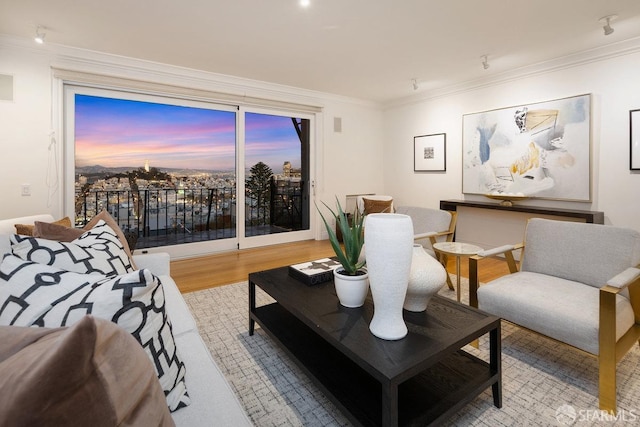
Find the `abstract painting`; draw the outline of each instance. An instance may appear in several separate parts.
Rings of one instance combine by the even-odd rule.
[[[591,94],[578,96],[463,115],[463,194],[501,194],[559,200],[591,201],[591,157],[590,114]]]

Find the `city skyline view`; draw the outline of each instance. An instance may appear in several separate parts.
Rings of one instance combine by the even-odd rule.
[[[227,171],[235,169],[236,112],[229,111],[91,96],[77,94],[75,100],[75,123],[76,167],[81,168],[98,165],[107,168],[138,168],[148,164],[155,168]],[[285,161],[290,161],[293,167],[300,167],[300,142],[290,117],[251,113],[245,113],[245,170],[258,162],[263,162],[277,173]]]

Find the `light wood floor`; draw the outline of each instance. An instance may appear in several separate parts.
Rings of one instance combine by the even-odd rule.
[[[171,275],[176,282],[181,292],[185,293],[247,280],[248,273],[293,264],[320,258],[333,256],[334,254],[328,240],[319,241],[309,240],[305,241],[258,248],[233,251],[171,262]],[[508,273],[506,262],[494,258],[484,260],[480,263],[479,280],[484,283]],[[468,277],[468,262],[461,262],[461,276]],[[455,273],[455,259],[451,257],[447,266],[448,272]]]

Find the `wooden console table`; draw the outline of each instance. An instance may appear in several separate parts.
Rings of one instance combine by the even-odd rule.
[[[497,203],[468,201],[460,200],[440,200],[440,209],[444,210],[457,211],[457,206],[485,209],[489,209],[528,213],[576,218],[584,219],[586,223],[604,224],[604,212],[598,211],[577,210],[520,205],[504,206]]]

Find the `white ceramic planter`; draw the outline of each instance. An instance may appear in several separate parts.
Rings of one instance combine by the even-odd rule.
[[[413,249],[413,225],[410,217],[405,214],[368,214],[365,220],[366,257],[370,286],[374,303],[374,314],[370,326],[370,331],[377,337],[388,340],[397,340],[403,338],[408,332],[403,319],[403,306],[405,299],[411,265]]]
[[[350,308],[355,308],[360,307],[363,305],[369,290],[369,285],[368,274],[352,276],[341,274],[342,269],[340,268],[334,270],[334,282],[337,295],[341,305]]]
[[[446,272],[443,265],[425,251],[422,245],[414,244],[413,249],[411,268],[408,283],[407,293],[404,304],[404,309],[409,311],[418,312],[425,311],[430,300],[440,289],[446,283]]]

